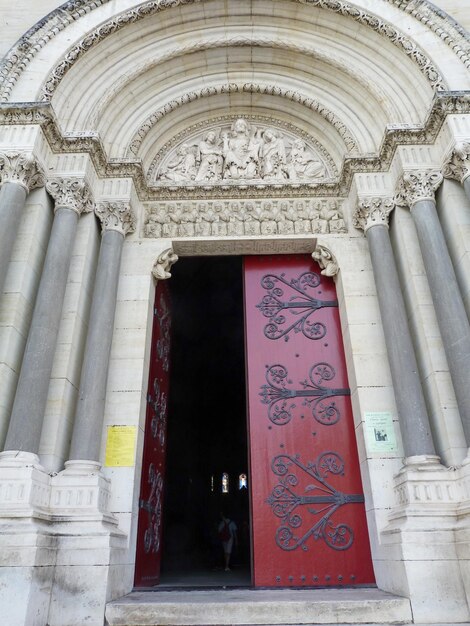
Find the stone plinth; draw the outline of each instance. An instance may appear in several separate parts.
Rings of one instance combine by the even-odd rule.
[[[438,463],[438,457],[417,456],[406,459],[404,466],[394,479],[394,486],[397,502],[389,517],[389,524],[381,534],[384,552],[389,560],[390,577],[387,587],[395,592],[403,592],[410,598],[415,623],[430,623],[440,621],[444,623],[464,622],[469,619],[465,578],[458,555],[464,548],[459,542],[455,531],[459,528],[463,539],[467,533],[469,515],[459,516],[461,503],[469,499],[463,495],[463,477],[468,471],[466,466],[460,469],[446,468]]]

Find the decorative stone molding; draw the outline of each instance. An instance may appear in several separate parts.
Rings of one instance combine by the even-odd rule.
[[[120,233],[124,236],[135,231],[136,223],[136,218],[134,212],[128,203],[117,201],[108,201],[106,202],[100,202],[95,208],[95,213],[100,220],[102,225],[102,231],[110,230],[114,230]]]
[[[165,280],[171,278],[171,274],[170,271],[172,266],[177,262],[179,257],[174,253],[173,248],[168,248],[163,252],[159,255],[154,264],[152,270],[152,274],[156,280]]]
[[[447,178],[451,178],[456,180],[463,184],[466,179],[470,176],[470,142],[459,142],[455,147],[448,161],[443,168],[443,176]]]
[[[349,152],[353,154],[358,152],[358,143],[352,132],[338,116],[321,103],[297,91],[283,89],[277,85],[264,85],[252,83],[225,83],[220,85],[204,88],[198,91],[189,92],[167,103],[149,117],[133,136],[129,146],[129,151],[136,156],[146,136],[157,122],[173,111],[193,101],[221,94],[246,93],[270,95],[284,98],[297,103],[315,112],[327,120],[336,130],[343,140]]]
[[[333,199],[315,200],[305,198],[296,200],[291,199],[273,200],[219,201],[215,200],[179,202],[160,202],[148,206],[143,236],[161,238],[227,236],[282,235],[324,233],[342,234],[347,232],[340,201]]]
[[[34,26],[11,48],[0,66],[0,85],[1,101],[6,102],[16,82],[28,65],[48,42],[68,26],[93,10],[109,2],[111,0],[75,0],[54,10]],[[466,67],[470,67],[470,49],[468,33],[445,12],[424,0],[418,3],[399,0],[386,0],[418,20],[438,36],[446,45],[450,47],[456,56]],[[343,1],[331,2],[331,0],[309,0],[309,4],[351,17],[380,33],[402,49],[422,67],[421,71],[425,74],[430,74],[429,80],[435,80],[436,72],[429,60],[420,51],[389,24],[349,3]],[[68,63],[73,62],[74,54],[81,55],[93,45],[125,25],[169,7],[200,0],[154,0],[136,9],[126,12],[103,24],[84,40],[67,53]],[[63,68],[66,72],[70,66],[66,62]],[[57,67],[53,75],[59,74]]]
[[[28,194],[34,188],[45,186],[45,178],[44,171],[32,154],[25,152],[9,151],[7,152],[0,152],[0,185],[9,182],[18,184],[25,188]]]
[[[85,132],[62,135],[52,107],[46,103],[24,104],[16,105],[0,104],[0,124],[11,125],[39,125],[54,153],[89,153],[99,178],[132,178],[139,198],[143,201],[156,200],[206,200],[210,198],[225,199],[284,198],[288,192],[289,198],[321,197],[346,197],[349,193],[354,174],[361,172],[368,173],[388,171],[397,147],[401,145],[418,145],[434,143],[447,116],[470,113],[470,91],[437,93],[429,113],[423,125],[390,125],[381,143],[380,153],[376,156],[345,157],[338,180],[290,185],[287,190],[285,185],[264,184],[247,188],[242,186],[232,187],[226,189],[219,187],[215,190],[163,187],[155,188],[148,184],[140,160],[127,158],[115,159],[108,159],[97,132]]]
[[[316,244],[316,239],[311,236],[306,237],[298,236],[272,237],[260,237],[250,238],[231,237],[223,238],[199,238],[177,239],[173,240],[174,250],[181,256],[225,256],[236,255],[240,256],[249,255],[290,254],[311,254]]]
[[[397,206],[412,208],[418,202],[424,200],[435,200],[435,192],[442,182],[443,176],[441,172],[437,171],[406,171],[403,175],[399,183],[397,192],[394,201]]]
[[[61,208],[65,208],[73,210],[79,215],[93,211],[93,202],[90,190],[86,181],[82,178],[71,178],[65,177],[63,178],[51,179],[47,181],[46,189],[53,198],[55,202],[55,210]]]
[[[200,39],[183,46],[178,42],[170,51],[166,51],[160,55],[152,55],[151,59],[138,64],[116,80],[99,101],[89,118],[89,126],[93,128],[98,127],[104,111],[125,87],[144,73],[156,66],[187,54],[230,46],[230,47],[271,48],[281,52],[293,52],[309,58],[315,64],[322,62],[328,65],[332,71],[337,70],[352,78],[364,92],[364,97],[370,96],[379,102],[387,116],[393,117],[394,109],[390,104],[386,93],[380,85],[371,81],[361,72],[356,70],[346,63],[339,61],[334,53],[325,54],[319,51],[316,47],[303,45],[296,41],[275,37],[267,38],[251,32],[250,36],[226,36],[222,38],[216,38]]]
[[[389,216],[395,205],[393,200],[389,198],[379,197],[375,197],[373,198],[367,198],[360,200],[356,209],[353,215],[353,224],[355,228],[362,230],[366,233],[369,228],[378,225],[382,225],[388,228],[389,222]]]
[[[335,257],[331,251],[326,246],[317,243],[316,247],[312,255],[313,260],[317,262],[322,269],[321,274],[329,277],[333,277],[337,274],[339,270],[339,266],[337,261]]]
[[[122,27],[170,7],[200,1],[198,0],[150,0],[140,7],[126,11],[102,24],[89,33],[69,49],[64,57],[54,68],[45,81],[38,99],[44,101],[50,101],[56,89],[67,72],[73,67],[74,63],[93,47],[109,36],[119,31]],[[380,35],[386,38],[408,56],[418,67],[419,71],[423,74],[434,89],[445,89],[446,86],[436,67],[422,49],[413,41],[391,24],[364,10],[356,7],[344,0],[337,0],[333,3],[329,0],[308,0],[310,5],[335,12],[351,18],[367,28],[371,28]]]
[[[424,0],[385,0],[396,6],[401,10],[411,15],[439,37],[453,52],[467,68],[470,68],[470,35],[462,26],[441,8]]]

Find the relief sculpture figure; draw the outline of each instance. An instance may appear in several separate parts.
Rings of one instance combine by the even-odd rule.
[[[191,147],[187,143],[180,146],[174,159],[169,162],[166,168],[162,173],[161,178],[172,182],[181,182],[195,179],[194,178],[196,173],[196,161],[194,153]]]
[[[245,120],[240,118],[233,123],[230,136],[225,133],[222,135],[224,142],[224,147],[223,149],[225,161],[224,166],[224,178],[237,180],[240,179],[254,179],[259,177],[259,154],[261,141],[260,132],[255,129],[254,135],[250,135],[250,130],[248,124]]]
[[[209,131],[198,145],[198,152],[200,164],[195,180],[198,181],[208,181],[213,182],[221,179],[223,167],[223,159],[222,150],[217,139],[217,134],[213,131]]]
[[[269,128],[263,132],[263,145],[261,149],[262,165],[263,180],[280,181],[287,179],[286,156],[286,152],[284,140],[274,129]]]
[[[304,141],[298,138],[293,144],[290,155],[289,172],[289,178],[294,181],[305,179],[324,177],[325,173],[323,164],[317,160],[312,152],[307,147]]]

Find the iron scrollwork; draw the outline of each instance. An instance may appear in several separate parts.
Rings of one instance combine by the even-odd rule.
[[[296,408],[297,404],[291,401],[296,398],[302,399],[302,406],[309,406],[316,421],[323,425],[333,425],[339,421],[341,414],[333,397],[350,395],[350,390],[346,388],[328,388],[324,383],[333,380],[336,374],[335,370],[329,363],[321,362],[310,367],[308,378],[299,382],[300,388],[292,388],[292,380],[288,379],[288,371],[286,367],[280,364],[267,366],[266,377],[267,384],[262,385],[260,394],[262,403],[269,405],[268,414],[269,419],[273,424],[282,426],[290,422],[292,418],[292,410]]]
[[[335,523],[331,518],[339,508],[347,504],[364,503],[364,496],[360,494],[346,494],[337,490],[326,481],[328,474],[344,476],[345,468],[344,461],[337,453],[329,451],[321,454],[315,462],[301,463],[299,455],[278,455],[272,461],[271,467],[274,474],[279,477],[279,481],[266,501],[271,507],[274,514],[282,520],[282,525],[277,528],[275,539],[276,543],[281,550],[292,551],[300,547],[304,551],[308,549],[307,541],[311,536],[316,541],[321,540],[334,550],[342,551],[350,548],[354,540],[353,528],[344,523]],[[301,506],[312,515],[321,517],[305,531],[301,530],[303,523]],[[302,494],[296,493],[295,489],[300,482],[296,473],[298,469],[314,481],[305,487]]]
[[[149,397],[149,401],[153,410],[153,414],[150,426],[153,439],[158,438],[161,447],[164,448],[166,433],[167,409],[167,397],[165,393],[161,391],[158,378],[155,378],[153,384],[154,395]]]
[[[151,488],[148,500],[140,500],[139,504],[141,509],[148,511],[148,525],[144,534],[144,547],[145,553],[157,553],[160,548],[160,543],[162,515],[163,478],[161,472],[155,469],[154,463],[150,463],[149,470],[148,482],[151,486]]]
[[[295,333],[301,332],[306,338],[316,340],[323,338],[326,334],[327,330],[324,323],[310,320],[313,313],[321,308],[338,306],[338,300],[322,300],[314,296],[310,291],[320,286],[321,278],[316,272],[305,272],[298,277],[290,280],[286,279],[284,274],[277,276],[273,274],[266,274],[261,280],[261,286],[267,292],[256,306],[269,321],[264,328],[264,334],[268,339],[275,340],[282,338],[288,342],[291,331]]]
[[[170,364],[170,346],[171,324],[171,318],[169,309],[165,297],[161,294],[159,302],[159,311],[155,311],[159,316],[158,320],[160,328],[160,337],[157,341],[157,355],[162,364],[163,371],[168,373]]]

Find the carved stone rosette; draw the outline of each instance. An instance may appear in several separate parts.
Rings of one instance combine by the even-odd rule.
[[[321,274],[329,277],[333,277],[337,274],[339,270],[339,266],[337,261],[335,257],[332,253],[325,245],[317,244],[315,249],[312,255],[313,260],[317,262],[322,269]]]
[[[398,185],[398,189],[394,201],[397,206],[412,208],[418,202],[424,200],[435,200],[435,192],[443,180],[443,176],[441,172],[437,171],[406,171],[403,175]]]
[[[178,261],[178,256],[174,252],[171,247],[160,254],[157,258],[155,262],[152,270],[152,274],[156,280],[165,280],[172,277],[170,271],[172,266]]]
[[[390,198],[382,197],[375,197],[373,198],[367,198],[360,200],[356,209],[353,215],[353,224],[355,228],[362,230],[366,233],[368,229],[374,226],[381,225],[388,227],[389,223],[389,216],[395,205],[394,201]]]
[[[456,145],[448,161],[443,168],[443,173],[444,177],[454,179],[463,184],[466,179],[470,176],[470,142],[461,142]]]
[[[135,231],[136,223],[136,218],[132,209],[128,203],[117,201],[106,201],[98,204],[95,209],[95,213],[102,223],[102,231],[113,230],[120,232],[124,236]]]
[[[11,151],[7,152],[0,152],[0,184],[9,182],[18,184],[24,187],[28,193],[35,188],[41,187],[45,185],[45,178],[44,171],[35,158],[31,153]]]
[[[46,189],[53,198],[55,202],[55,212],[60,208],[65,208],[73,210],[79,215],[93,211],[93,201],[89,187],[84,178],[71,178],[65,177],[48,180],[46,185]]]

